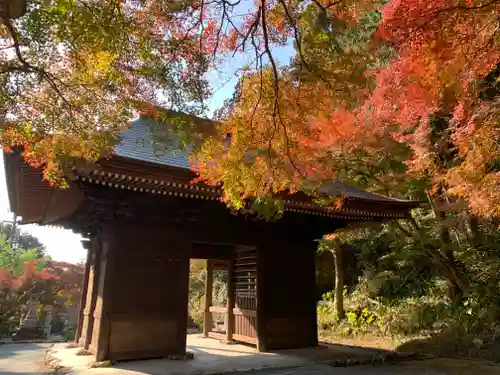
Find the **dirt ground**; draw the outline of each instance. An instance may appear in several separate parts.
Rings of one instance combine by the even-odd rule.
[[[320,338],[322,342],[338,344],[351,346],[367,348],[372,348],[388,350],[394,350],[401,345],[406,342],[403,340],[380,337],[373,335],[364,335],[366,336],[351,338],[329,337],[325,336]]]
[[[472,345],[465,347],[445,337],[423,337],[397,338],[383,337],[372,335],[367,335],[353,338],[322,337],[323,342],[363,348],[373,348],[387,350],[392,350],[406,352],[418,352],[439,358],[439,360],[434,361],[433,365],[446,365],[459,364],[458,369],[473,363],[481,363],[487,366],[487,374],[492,368],[496,368],[495,373],[500,373],[500,343],[494,343],[481,348],[475,347]]]

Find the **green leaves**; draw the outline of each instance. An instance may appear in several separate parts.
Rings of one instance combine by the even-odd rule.
[[[277,198],[269,197],[256,197],[251,203],[251,210],[261,216],[268,221],[272,221],[281,218],[284,213],[284,204],[283,200]]]
[[[0,132],[0,144],[5,146],[24,145],[26,160],[35,166],[44,165],[46,178],[61,184],[64,174],[72,170],[71,162],[80,159],[93,161],[110,150],[118,134],[138,111],[134,103],[147,103],[151,106],[163,106],[193,114],[199,114],[204,107],[203,100],[209,95],[204,74],[208,68],[207,61],[191,36],[181,37],[177,28],[182,25],[176,15],[158,13],[153,3],[136,6],[115,0],[94,2],[66,0],[40,1],[36,0],[30,4],[25,16],[14,22],[7,21],[5,40],[11,53],[0,55],[0,75],[5,85],[0,85],[0,106],[12,121]],[[172,36],[175,29],[178,36]]]

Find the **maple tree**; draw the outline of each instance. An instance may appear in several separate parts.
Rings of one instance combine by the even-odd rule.
[[[379,6],[380,18],[371,8],[340,20],[338,14],[316,4],[305,11],[304,40],[292,69],[281,69],[278,81],[274,80],[272,69],[250,73],[242,81],[218,140],[206,143],[201,155],[201,173],[210,183],[224,182],[226,200],[238,208],[245,207],[245,197],[269,197],[282,190],[309,189],[313,191],[325,180],[335,178],[390,195],[411,198],[429,198],[432,209],[433,224],[413,218],[406,227],[397,222],[398,229],[435,262],[437,272],[449,282],[452,296],[465,295],[469,284],[456,258],[452,236],[461,225],[459,221],[465,216],[474,239],[478,232],[477,217],[498,218],[500,211],[498,156],[500,150],[498,114],[498,68],[500,61],[498,14],[500,3],[491,1],[471,2],[444,1],[437,3],[414,1],[392,1]],[[222,137],[226,132],[232,135],[230,144],[223,142]],[[303,64],[309,55],[314,64]]]
[[[117,139],[118,132],[125,127],[137,110],[148,111],[155,105],[161,105],[195,114],[200,113],[208,91],[203,75],[207,68],[207,58],[198,41],[188,30],[197,28],[199,22],[188,12],[189,4],[181,4],[154,2],[146,4],[134,1],[81,1],[65,0],[43,1],[28,1],[25,16],[12,20],[0,13],[0,112],[3,116],[1,139],[4,146],[23,146],[25,159],[34,165],[43,165],[48,180],[57,181],[74,157],[94,161],[106,154]]]
[[[499,0],[440,0],[434,3],[422,0],[351,0],[325,1],[262,0],[252,4],[240,1],[218,0],[165,1],[39,0],[29,1],[25,16],[11,20],[3,14],[0,27],[0,74],[1,80],[0,107],[4,115],[0,141],[5,146],[20,145],[28,162],[43,167],[47,178],[58,183],[78,158],[94,161],[107,154],[118,139],[119,130],[139,111],[193,137],[190,121],[175,122],[181,112],[203,115],[209,90],[205,73],[240,52],[254,57],[250,64],[241,67],[239,89],[216,136],[206,140],[196,158],[202,179],[211,183],[224,183],[225,199],[240,209],[247,197],[258,197],[264,202],[279,190],[313,189],[325,179],[338,178],[402,196],[413,196],[427,185],[431,197],[449,195],[465,198],[474,212],[484,216],[498,216],[498,175],[495,166],[498,150],[497,99],[481,97],[481,83],[499,62],[498,33]],[[294,41],[297,53],[290,66],[279,66],[272,49]],[[229,146],[225,140],[228,133],[232,135]],[[159,106],[167,107],[169,111],[158,111]]]
[[[238,208],[244,207],[246,197],[271,197],[276,193],[286,189],[292,192],[303,188],[312,192],[325,180],[339,178],[365,187],[377,180],[378,190],[385,193],[396,184],[387,184],[382,178],[389,179],[387,171],[401,169],[401,163],[397,157],[408,153],[408,147],[399,144],[386,134],[368,138],[372,131],[357,124],[358,109],[369,97],[375,83],[372,77],[367,76],[368,70],[381,66],[392,54],[390,46],[382,45],[377,49],[373,48],[372,41],[380,20],[380,14],[375,10],[368,10],[359,16],[358,22],[353,25],[330,14],[316,4],[310,4],[303,12],[300,23],[303,46],[296,46],[297,54],[291,67],[280,69],[280,79],[276,82],[272,67],[258,72],[250,72],[240,81],[239,92],[231,104],[231,110],[220,129],[221,133],[218,140],[213,138],[205,144],[196,158],[203,178],[212,183],[223,181],[226,201]],[[225,144],[222,136],[227,133],[231,134],[231,145]],[[371,176],[364,184],[360,181],[363,176]],[[386,157],[383,164],[380,160],[380,151]]]
[[[0,16],[0,112],[4,116],[0,141],[5,147],[22,146],[25,159],[35,166],[43,166],[46,178],[51,181],[61,183],[65,172],[69,172],[75,159],[94,161],[108,154],[120,131],[138,111],[156,116],[156,108],[160,106],[190,114],[201,114],[205,108],[204,101],[209,93],[205,73],[227,53],[255,48],[256,62],[262,68],[264,54],[275,64],[271,51],[271,45],[284,45],[291,32],[285,22],[293,20],[290,13],[298,4],[291,1],[268,2],[263,0],[253,8],[249,6],[241,11],[241,0],[233,2],[228,0],[206,1],[202,0],[176,1],[33,0],[27,2],[27,9],[22,17],[10,20],[7,8],[2,8]]]
[[[18,325],[22,316],[26,311],[29,302],[35,295],[43,306],[55,306],[61,304],[73,304],[79,301],[83,279],[83,267],[63,262],[59,262],[47,259],[35,249],[13,248],[11,242],[4,233],[0,241],[0,333],[11,333]]]
[[[498,12],[500,5],[497,1],[443,1],[430,3],[423,1],[402,1],[389,3],[382,11],[382,20],[379,35],[397,45],[398,56],[386,67],[376,73],[377,85],[368,104],[373,108],[373,116],[380,125],[396,123],[398,127],[393,136],[409,145],[413,151],[413,158],[408,164],[412,170],[422,173],[433,179],[432,195],[447,194],[466,198],[474,212],[483,216],[499,216],[500,198],[496,187],[499,181],[498,170],[493,166],[500,150],[498,126],[498,96],[491,84],[498,80],[498,66],[500,60]],[[481,94],[485,87],[491,88],[489,97]]]
[[[28,302],[34,293],[43,294],[47,289],[48,281],[55,276],[45,271],[43,262],[39,257],[35,249],[31,250],[17,249],[13,248],[8,238],[3,234],[1,239],[0,260],[0,332],[5,333],[11,333],[19,323]]]
[[[229,148],[221,139],[206,144],[201,156],[202,175],[212,182],[223,180],[228,201],[242,208],[246,196],[270,195],[281,190],[310,188],[327,179],[338,178],[383,193],[414,198],[428,197],[439,202],[461,198],[465,199],[473,213],[488,217],[498,217],[500,205],[497,164],[499,147],[497,82],[500,57],[498,19],[499,1],[449,1],[433,2],[409,0],[365,4],[346,13],[345,2],[342,9],[315,3],[304,9],[301,27],[302,37],[292,69],[281,69],[278,82],[274,79],[273,68],[259,72],[252,72],[244,78],[222,133],[233,133]]]

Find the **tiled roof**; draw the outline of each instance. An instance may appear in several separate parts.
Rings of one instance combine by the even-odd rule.
[[[169,130],[148,118],[140,118],[137,120],[133,121],[131,127],[121,132],[121,141],[115,147],[114,154],[118,156],[130,159],[179,168],[188,169],[192,167],[186,153],[175,147],[171,151],[167,152],[160,150],[154,146],[153,135],[155,126],[161,126],[162,131]],[[407,201],[368,192],[347,184],[340,181],[329,181],[322,187],[321,192],[329,196],[342,196],[357,199],[391,203],[399,202],[403,203]]]
[[[118,156],[130,159],[168,166],[187,169],[191,168],[187,154],[179,149],[174,149],[168,152],[161,150],[154,146],[152,129],[159,125],[153,121],[146,118],[140,118],[134,121],[129,128],[121,132],[121,141],[115,147],[114,154]]]

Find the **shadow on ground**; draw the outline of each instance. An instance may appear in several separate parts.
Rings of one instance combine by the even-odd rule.
[[[428,338],[411,340],[398,346],[396,350],[401,351],[418,351],[444,357],[462,357],[482,359],[500,363],[500,337],[495,340],[491,340],[491,338],[483,338],[470,336],[453,332],[444,332],[434,335]]]
[[[6,344],[0,344],[0,360],[4,360],[8,358],[13,361],[16,360],[16,356],[25,355],[27,350],[33,350],[35,351],[40,350],[44,350],[47,348],[47,344],[39,343],[10,343]],[[4,374],[0,372],[0,374]]]
[[[5,375],[39,375],[47,372],[44,363],[44,357],[49,344],[45,343],[20,343],[18,344],[8,344],[0,345],[0,374]]]

